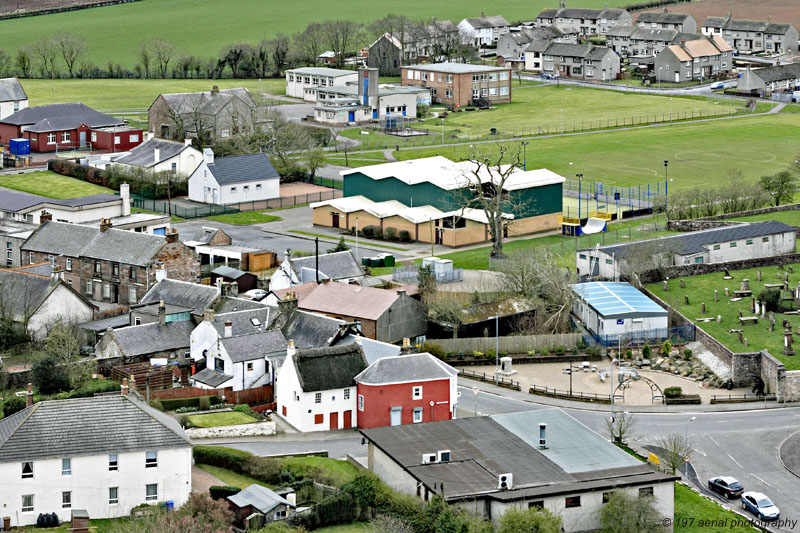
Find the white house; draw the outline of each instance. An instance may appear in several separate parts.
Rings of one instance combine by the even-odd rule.
[[[211,204],[225,204],[272,199],[280,197],[280,176],[265,153],[261,153],[215,158],[212,148],[204,148],[202,161],[189,176],[188,189],[189,200]]]
[[[286,95],[292,97],[304,99],[305,95],[305,89],[311,87],[326,87],[343,86],[349,83],[357,83],[359,74],[355,71],[322,67],[304,67],[302,68],[292,69],[285,71],[286,79]]]
[[[316,281],[318,264],[319,280],[327,279],[346,283],[350,283],[364,277],[364,270],[350,251],[338,252],[298,258],[291,258],[285,259],[274,273],[270,279],[270,291],[276,291],[312,281]]]
[[[281,332],[267,330],[271,315],[277,314],[275,308],[266,308],[226,313],[215,315],[207,310],[204,319],[192,332],[190,340],[190,353],[196,372],[188,379],[193,386],[210,389],[231,387],[236,391],[273,384],[277,371],[286,355],[287,343]]]
[[[499,15],[495,16],[486,16],[482,13],[481,17],[477,18],[464,18],[458,25],[459,30],[466,38],[467,42],[477,47],[491,45],[497,43],[499,37],[509,32],[509,22],[503,17]]]
[[[21,269],[19,270],[0,270],[0,307],[10,314],[17,325],[27,324],[27,332],[35,341],[44,341],[51,328],[56,324],[60,323],[67,326],[93,320],[97,307],[63,280],[58,272],[48,275],[38,274]],[[49,267],[46,263],[42,265]]]
[[[84,509],[92,519],[127,517],[134,507],[144,504],[157,505],[170,501],[176,508],[186,502],[191,491],[192,445],[177,421],[147,405],[134,393],[128,394],[128,386],[124,381],[121,395],[104,396],[33,403],[31,391],[27,408],[0,421],[0,514],[10,517],[12,527],[35,525],[40,513],[56,513],[61,521],[69,521],[71,509]]]
[[[276,393],[277,411],[288,423],[301,432],[342,429],[357,427],[356,383],[354,378],[367,367],[366,359],[360,346],[356,343],[324,348],[309,349],[298,351],[290,338],[287,350],[287,356],[278,374],[276,381]]]
[[[203,159],[201,152],[192,146],[192,139],[186,139],[183,143],[162,139],[150,138],[125,155],[110,162],[111,166],[120,166],[132,168],[141,168],[154,172],[171,172],[184,176],[190,176],[197,168]]]
[[[652,333],[660,330],[662,333],[668,326],[668,312],[650,299],[643,293],[628,283],[610,282],[591,282],[572,285],[572,290],[576,297],[573,301],[572,312],[592,334],[609,338],[608,336],[627,336],[651,332],[651,337],[662,337],[666,335]]]
[[[18,79],[16,78],[2,78],[0,81],[0,120],[1,120],[23,109],[28,107],[28,98]]]

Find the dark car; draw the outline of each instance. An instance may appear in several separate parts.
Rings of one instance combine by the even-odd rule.
[[[722,495],[727,499],[739,497],[743,494],[743,487],[741,483],[733,477],[726,476],[712,477],[708,481],[708,487],[711,491],[716,492]]]
[[[778,519],[780,515],[780,511],[768,497],[761,493],[755,492],[748,492],[743,494],[741,499],[743,509],[750,511],[762,520],[771,520]]]

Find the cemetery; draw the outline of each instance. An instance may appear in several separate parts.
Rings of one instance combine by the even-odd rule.
[[[734,271],[727,271],[667,280],[647,285],[648,289],[734,353],[755,352],[765,349],[785,365],[786,370],[800,370],[800,354],[795,355],[794,343],[800,340],[800,264],[770,266]]]

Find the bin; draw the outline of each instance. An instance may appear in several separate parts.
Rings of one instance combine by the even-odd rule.
[[[394,267],[395,265],[395,259],[393,255],[389,254],[385,255],[383,259],[384,261],[384,266],[389,267]]]
[[[11,517],[5,516],[7,517],[3,517],[3,531],[10,531],[11,527],[10,523],[11,521]]]
[[[172,512],[174,509],[174,502],[170,500],[168,501],[166,501],[166,508],[167,512]]]
[[[370,258],[368,257],[363,257],[362,256],[361,261],[362,266],[369,266],[370,260]]]

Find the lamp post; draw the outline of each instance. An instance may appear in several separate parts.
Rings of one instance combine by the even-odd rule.
[[[579,203],[578,216],[579,222],[580,224],[581,216],[581,207],[582,199],[581,201],[582,189],[582,184],[583,174],[579,173],[575,175],[578,179],[579,185],[579,198],[578,196]]]
[[[526,171],[526,148],[529,143],[529,141],[522,141],[521,143],[523,150],[523,170]]]
[[[661,76],[662,78],[661,72],[663,67],[659,67],[658,72],[658,78],[659,90],[661,90]]]
[[[560,133],[562,136],[564,133],[563,114],[563,109],[561,109],[560,112],[561,116],[561,120]]]
[[[444,145],[444,118],[441,118],[441,144]]]
[[[489,317],[495,319],[495,353],[496,359],[495,380],[495,384],[498,385],[499,363],[499,315],[495,315],[494,317]]]
[[[355,250],[356,260],[360,262],[359,251],[358,237],[359,231],[359,219],[357,215],[355,218],[355,229],[356,227],[355,236]]]
[[[693,416],[687,420],[685,424],[685,439],[687,446],[689,441],[688,436],[688,431],[689,423],[695,420],[696,420],[696,416]]]
[[[664,160],[665,174],[665,210],[666,210],[668,202],[668,160]]]
[[[580,369],[580,367],[573,366],[572,364],[567,368],[562,369],[562,374],[568,374],[569,376],[569,383],[570,381],[569,390],[569,395],[572,396],[573,387],[572,384],[572,375],[574,371]]]

